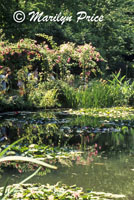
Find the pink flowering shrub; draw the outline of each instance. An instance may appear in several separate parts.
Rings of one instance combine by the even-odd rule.
[[[91,43],[90,44],[86,44],[82,45],[76,47],[75,52],[75,57],[77,61],[79,64],[79,65],[82,69],[82,76],[85,80],[89,78],[91,72],[95,74],[96,72],[100,72],[101,74],[101,71],[99,67],[98,68],[98,63],[96,63],[100,61],[104,61],[104,60],[100,54],[100,53],[95,50],[95,46],[94,48]]]
[[[82,68],[82,72],[83,76],[87,78],[89,77],[91,73],[101,72],[100,68],[98,66],[98,62],[104,61],[104,60],[100,54],[100,53],[95,50],[95,47],[92,46],[91,43],[78,46],[77,46],[73,43],[68,43],[60,45],[59,50],[55,51],[55,55],[54,66],[58,65],[60,70],[61,75],[63,78],[66,74],[66,71],[71,69],[71,67],[80,66],[78,67]]]
[[[19,42],[14,44],[10,43],[3,45],[3,43],[0,43],[0,63],[1,65],[10,67],[12,70],[17,69],[17,70],[22,68],[22,67],[30,64],[34,65],[38,65],[36,63],[40,64],[46,59],[47,61],[47,57],[46,54],[47,48],[44,44],[40,45],[36,44],[36,41],[28,39],[21,39]]]
[[[68,73],[68,70],[70,70],[70,68],[73,63],[72,64],[72,60],[74,53],[74,48],[75,44],[71,43],[68,42],[68,43],[63,44],[59,46],[58,50],[55,51],[54,65],[53,66],[55,71],[55,68],[58,69],[59,73],[60,73],[60,77],[63,79]]]
[[[54,49],[50,49],[46,43],[37,44],[37,41],[29,39],[22,39],[15,44],[6,42],[0,42],[0,69],[4,68],[5,67],[9,67],[14,74],[16,74],[16,71],[22,69],[26,66],[39,67],[41,72],[42,70],[46,75],[46,76],[53,71],[58,74],[60,78],[64,79],[68,73],[73,67],[78,66],[82,69],[83,75],[83,77],[89,78],[90,77],[90,73],[95,73],[96,71],[100,72],[100,70],[97,63],[104,60],[100,54],[100,53],[96,51],[94,47],[90,44],[86,44],[77,46],[73,43],[65,43]]]

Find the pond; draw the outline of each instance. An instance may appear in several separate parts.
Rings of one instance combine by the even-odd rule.
[[[95,114],[97,112],[75,112],[71,110],[54,110],[56,111],[22,112],[13,112],[0,115],[0,141],[1,149],[3,149],[7,146],[23,136],[27,136],[27,140],[25,140],[17,147],[21,149],[30,145],[36,144],[40,145],[44,144],[51,147],[56,152],[54,149],[57,148],[67,152],[72,151],[76,152],[80,150],[81,154],[74,158],[68,163],[60,162],[55,161],[54,165],[59,166],[56,171],[52,170],[50,173],[44,174],[41,176],[36,176],[29,181],[31,183],[37,183],[45,184],[47,183],[54,184],[60,181],[66,184],[71,185],[75,184],[84,188],[84,190],[101,191],[127,195],[128,200],[133,198],[134,194],[133,190],[134,186],[134,113],[132,109],[124,116],[119,114],[118,116],[112,116],[110,112],[106,116],[106,112],[103,111],[103,115]],[[3,186],[7,177],[10,177],[9,184],[18,183],[32,173],[22,167],[25,173],[22,173],[14,168],[10,167],[6,168],[4,166],[2,174],[1,172],[0,186]],[[12,149],[12,150],[8,152],[8,155],[20,154],[18,150]],[[21,155],[24,155],[24,151],[22,151]]]

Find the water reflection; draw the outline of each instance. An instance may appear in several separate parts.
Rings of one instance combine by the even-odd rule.
[[[58,166],[58,170],[54,171],[53,171],[45,176],[37,176],[30,180],[30,183],[51,184],[55,184],[59,181],[66,184],[71,185],[76,184],[76,185],[84,188],[84,190],[101,191],[127,195],[129,200],[132,200],[133,194],[134,183],[133,179],[134,173],[131,169],[133,168],[134,164],[134,157],[130,155],[122,153],[119,153],[115,155],[109,155],[109,157],[103,156],[98,156],[94,157],[94,161],[87,165],[83,164],[82,166],[79,161],[73,163],[72,167],[68,168],[67,166]],[[1,185],[2,184],[7,176],[10,176],[10,179],[9,184],[16,183],[14,182],[19,182],[28,176],[31,173],[26,173],[20,174],[15,171],[11,170],[11,172],[9,169],[7,173],[6,170],[1,179],[0,184]],[[86,157],[85,154],[83,159],[83,161]]]
[[[83,150],[96,143],[98,146],[98,151],[121,150],[127,149],[128,150],[133,150],[134,146],[134,120],[119,120],[107,121],[104,117],[102,118],[84,116],[80,116],[68,115],[63,112],[45,112],[29,113],[23,112],[18,114],[14,113],[7,116],[3,116],[0,122],[0,144],[9,144],[21,137],[26,135],[28,139],[28,143],[33,144],[31,143],[43,144],[62,147],[63,146],[75,146],[81,148]]]
[[[83,157],[80,156],[75,159],[71,168],[60,166],[59,170],[51,173],[44,177],[36,177],[30,181],[35,182],[39,182],[43,184],[48,183],[54,184],[58,181],[68,184],[76,184],[85,188],[89,188],[93,190],[117,193],[121,193],[131,195],[134,187],[133,176],[134,160],[133,154],[134,152],[134,120],[111,119],[109,120],[104,117],[96,117],[69,115],[65,112],[58,111],[54,112],[48,112],[14,112],[7,115],[1,115],[0,120],[0,144],[1,148],[6,148],[4,146],[12,143],[23,136],[27,136],[27,140],[20,145],[24,146],[28,146],[31,144],[37,144],[41,145],[44,144],[49,145],[52,147],[59,147],[79,149],[84,150]],[[18,182],[29,175],[27,174],[21,174],[21,179],[19,174],[14,171],[13,177],[12,175],[13,171],[11,169],[11,175],[8,168],[8,173],[5,171],[1,180],[0,184],[3,184],[3,181],[7,174],[11,176],[11,183]],[[94,146],[94,151],[91,151],[91,146]],[[128,154],[124,154],[125,151]]]

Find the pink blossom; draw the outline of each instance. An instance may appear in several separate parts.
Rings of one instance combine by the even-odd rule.
[[[19,193],[17,193],[17,198],[21,199],[20,198],[22,199],[23,198],[23,194]]]
[[[69,63],[71,59],[70,56],[67,60],[67,63]]]
[[[96,57],[96,61],[98,62],[99,60],[100,59]]]
[[[80,161],[80,156],[77,156],[77,161]]]
[[[22,43],[24,40],[25,39],[21,39],[20,42]]]
[[[95,144],[95,148],[99,147],[98,146],[96,142]]]
[[[31,52],[28,52],[28,55],[31,55]]]
[[[61,60],[56,60],[56,63],[59,63],[60,61]]]
[[[87,74],[85,75],[90,76],[90,73],[92,72],[89,71],[85,73]]]
[[[22,173],[22,170],[20,169],[18,169],[19,173]]]
[[[2,67],[4,66],[0,66],[0,69],[4,68]]]
[[[99,147],[100,151],[102,147],[100,145]]]
[[[93,152],[90,152],[89,155],[90,158],[93,154]]]
[[[94,155],[97,155],[98,153],[98,151],[96,150]]]
[[[80,198],[79,197],[79,193],[78,192],[74,192],[73,194],[76,199]]]
[[[60,55],[59,57],[58,55],[58,59],[61,59]]]

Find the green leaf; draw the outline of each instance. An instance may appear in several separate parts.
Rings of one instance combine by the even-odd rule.
[[[0,153],[0,157],[1,157],[12,147],[16,144],[20,142],[26,138],[27,137],[24,137],[16,141],[10,145]]]

